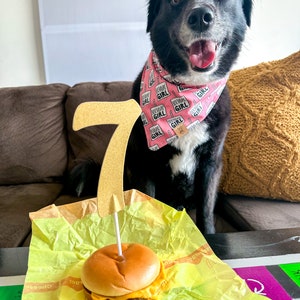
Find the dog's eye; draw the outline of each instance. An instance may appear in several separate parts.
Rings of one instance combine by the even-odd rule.
[[[175,6],[179,4],[182,0],[172,0],[170,1],[171,5],[174,5]]]

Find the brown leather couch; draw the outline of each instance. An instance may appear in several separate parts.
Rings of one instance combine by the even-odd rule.
[[[28,246],[30,241],[31,223],[29,219],[29,212],[35,211],[51,204],[60,205],[82,200],[69,194],[67,188],[66,176],[68,172],[76,163],[83,159],[93,159],[101,164],[107,146],[114,129],[112,125],[105,125],[86,128],[74,133],[72,129],[72,122],[75,109],[81,102],[90,101],[118,101],[130,99],[132,82],[111,82],[109,83],[81,83],[72,87],[62,84],[55,84],[36,86],[4,88],[0,88],[0,207],[0,247],[9,247]],[[294,227],[300,226],[300,204],[239,196],[220,195],[220,196],[217,208],[217,232],[224,232],[243,230],[255,230]]]

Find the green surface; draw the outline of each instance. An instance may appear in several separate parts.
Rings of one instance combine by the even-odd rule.
[[[295,263],[291,264],[283,264],[279,265],[282,270],[293,280],[298,287],[300,287],[300,263]]]
[[[3,300],[17,300],[21,299],[22,295],[23,287],[23,285],[15,285],[13,286],[0,286],[0,299]]]

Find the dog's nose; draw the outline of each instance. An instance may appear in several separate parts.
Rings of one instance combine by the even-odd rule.
[[[191,12],[191,13],[188,19],[188,23],[191,29],[195,31],[203,32],[207,30],[210,27],[214,20],[214,14],[213,10],[209,7],[203,7],[195,9]]]

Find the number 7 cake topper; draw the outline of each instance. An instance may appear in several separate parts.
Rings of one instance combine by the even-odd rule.
[[[123,179],[125,156],[128,141],[133,125],[141,113],[141,109],[135,100],[131,99],[126,101],[118,102],[89,102],[81,103],[76,109],[73,120],[73,129],[76,131],[86,127],[107,124],[113,124],[118,125],[110,141],[105,154],[100,174],[97,194],[99,215],[102,217],[106,216],[123,209],[125,205],[124,200]]]
[[[125,156],[127,145],[132,128],[135,122],[140,115],[141,111],[140,107],[136,101],[132,99],[121,102],[89,102],[81,103],[76,109],[73,120],[73,129],[76,131],[86,127],[107,124],[113,124],[118,125],[110,141],[106,151],[102,165],[100,174],[97,194],[98,212],[101,217],[114,214],[114,218],[116,230],[116,234],[119,251],[119,255],[122,256],[121,244],[118,223],[117,212],[125,208],[124,195],[123,179]]]

